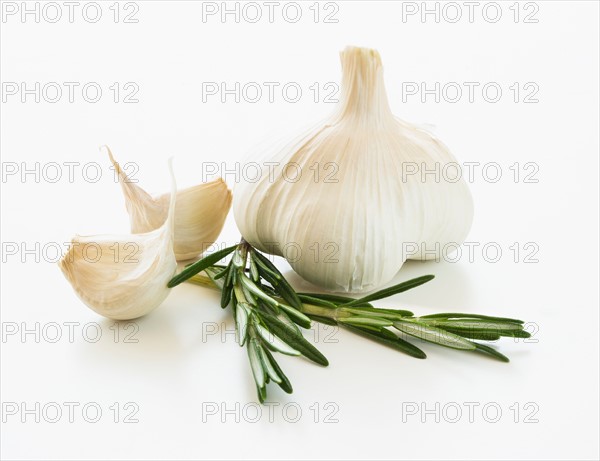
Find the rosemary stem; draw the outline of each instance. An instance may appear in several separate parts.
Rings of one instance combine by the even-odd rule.
[[[302,303],[302,313],[306,314],[335,319],[339,318],[338,317],[339,309],[333,309],[329,307],[325,307],[313,305],[312,304]]]
[[[304,303],[302,305],[302,313],[306,314],[335,319],[343,316],[339,309],[335,309]],[[220,291],[222,290],[214,283],[210,277],[201,274],[197,274],[187,280],[190,283]],[[284,301],[277,297],[272,297],[278,301]]]
[[[196,285],[197,285],[221,291],[221,290],[208,276],[200,275],[202,274],[198,274],[196,275],[195,275],[189,279],[187,281]]]

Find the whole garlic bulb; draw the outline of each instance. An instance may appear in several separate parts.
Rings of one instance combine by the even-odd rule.
[[[374,289],[391,280],[407,258],[416,259],[430,258],[435,244],[462,243],[471,226],[473,214],[472,198],[465,182],[436,178],[432,175],[408,174],[407,165],[430,171],[456,161],[445,146],[426,131],[394,117],[388,104],[380,56],[376,50],[348,47],[341,53],[342,71],[341,99],[334,114],[322,124],[276,152],[267,153],[268,160],[276,164],[264,162],[259,180],[242,182],[236,187],[233,206],[236,221],[244,239],[262,251],[286,257],[293,269],[306,280],[332,291],[359,292]],[[329,167],[329,180],[324,179]]]
[[[177,193],[170,163],[172,192],[164,220],[158,228],[150,232],[130,235],[75,236],[72,240],[69,250],[59,262],[60,268],[80,299],[89,307],[100,315],[117,320],[127,320],[146,315],[160,305],[170,292],[167,283],[174,275],[177,268],[177,264],[173,250],[174,216]]]
[[[232,194],[223,179],[219,178],[211,182],[201,184],[177,191],[177,196],[174,223],[174,247],[175,255],[178,261],[194,258],[207,250],[209,246],[213,244],[221,232],[232,202]],[[132,233],[142,233],[149,232],[157,228],[164,222],[169,205],[170,193],[153,197],[129,179],[114,158],[110,149],[106,147],[111,161],[118,175],[126,201],[126,207],[129,214]]]

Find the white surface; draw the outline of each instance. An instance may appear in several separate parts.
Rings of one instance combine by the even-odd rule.
[[[327,114],[331,105],[311,102],[308,85],[339,81],[338,51],[348,44],[375,47],[382,53],[391,108],[400,118],[430,125],[462,162],[499,162],[505,176],[494,185],[479,178],[471,186],[477,208],[469,242],[498,242],[505,253],[495,265],[476,254],[475,261],[412,263],[404,267],[396,280],[431,272],[438,276],[432,283],[385,302],[392,307],[408,306],[420,313],[453,310],[515,316],[537,324],[536,342],[501,341],[499,348],[513,360],[508,364],[424,344],[429,359],[422,362],[341,331],[328,342],[321,326],[317,345],[332,362],[327,370],[294,358],[280,359],[296,390],[290,397],[271,385],[268,400],[279,403],[271,423],[267,409],[254,424],[255,392],[246,355],[231,338],[205,334],[213,324],[234,328],[228,312],[220,310],[216,293],[194,286],[178,287],[157,311],[138,322],[137,343],[113,342],[112,322],[98,317],[78,300],[55,263],[2,254],[2,328],[46,326],[51,323],[77,322],[73,343],[64,325],[59,342],[3,334],[1,360],[3,405],[58,402],[66,414],[56,423],[17,415],[2,414],[2,459],[305,459],[598,459],[598,2],[539,2],[538,24],[514,23],[508,3],[502,3],[503,19],[492,25],[476,14],[474,22],[403,21],[400,2],[339,2],[338,24],[315,23],[306,18],[293,25],[277,17],[274,23],[203,22],[200,2],[139,2],[138,24],[115,24],[109,19],[91,25],[77,16],[74,23],[20,22],[11,17],[1,27],[1,81],[6,82],[98,82],[106,92],[100,102],[21,103],[14,95],[2,104],[0,145],[3,163],[100,162],[104,176],[94,185],[76,174],[74,182],[20,181],[14,175],[2,181],[2,243],[67,242],[74,233],[128,232],[128,223],[120,191],[98,146],[109,143],[119,161],[139,163],[138,179],[149,191],[160,192],[167,189],[166,159],[173,154],[180,187],[198,182],[203,161],[226,161],[230,167],[261,141],[296,130]],[[215,96],[202,104],[202,82],[299,82],[307,95],[298,102],[221,103]],[[506,93],[496,105],[477,97],[473,103],[422,102],[415,96],[402,103],[402,82],[498,82]],[[112,103],[108,87],[114,82],[136,82],[140,89],[137,104]],[[538,184],[513,183],[508,167],[515,162],[539,164]],[[513,103],[509,86],[514,82],[538,84],[538,104]],[[514,242],[539,244],[538,263],[514,263],[509,246]],[[442,418],[402,415],[413,401],[433,409],[438,401]],[[94,401],[104,410],[99,423],[86,423],[79,409]],[[83,339],[80,328],[91,321],[104,333],[96,344]],[[240,409],[239,414],[202,415],[210,402]],[[231,215],[219,241],[230,244],[239,238]],[[138,405],[137,423],[123,424],[126,402]],[[288,419],[300,408],[303,414],[297,423],[286,422],[281,408],[290,401]],[[481,410],[488,403],[488,420],[499,407],[503,413],[498,423],[487,422]],[[79,402],[71,424],[63,402]],[[122,410],[117,424],[109,407],[116,401]],[[465,402],[476,402],[472,423]],[[336,423],[323,422],[337,407]],[[464,410],[455,424],[454,403]],[[297,277],[289,274],[297,288],[307,288]],[[523,422],[537,407],[536,422]],[[108,18],[110,2],[102,5]],[[521,410],[515,420],[514,402]],[[315,420],[314,402],[321,411]]]

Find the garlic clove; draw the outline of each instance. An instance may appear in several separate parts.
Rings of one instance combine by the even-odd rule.
[[[378,288],[392,279],[407,259],[426,259],[436,256],[431,250],[449,243],[462,243],[470,228],[473,215],[473,203],[466,183],[461,179],[454,182],[428,175],[422,178],[421,170],[440,168],[457,161],[444,145],[426,131],[394,117],[388,104],[379,52],[349,46],[341,53],[342,83],[340,103],[329,119],[285,146],[264,152],[262,165],[278,162],[273,171],[264,167],[259,180],[242,182],[236,186],[233,206],[235,219],[244,239],[260,250],[285,257],[296,272],[305,279],[328,290],[347,292],[362,292]],[[290,181],[285,169],[293,164],[302,174]],[[419,174],[407,174],[406,165],[416,166]],[[321,176],[315,176],[315,166]]]
[[[219,236],[232,203],[232,194],[223,179],[219,178],[211,182],[201,184],[177,191],[177,202],[174,221],[175,228],[174,247],[176,257],[178,261],[194,258],[208,249]],[[164,220],[167,210],[170,197],[169,193],[153,197],[130,180],[115,160],[110,149],[106,147],[111,161],[118,175],[126,201],[126,207],[130,216],[131,232],[136,233],[148,232],[157,228]]]
[[[176,188],[170,160],[169,165],[171,174],[172,192],[165,217],[160,226],[151,232],[131,235],[74,236],[68,251],[59,262],[60,268],[80,299],[89,307],[100,315],[117,320],[127,320],[137,318],[150,312],[160,305],[171,291],[166,285],[176,272],[177,264],[173,250],[174,217],[176,197]]]

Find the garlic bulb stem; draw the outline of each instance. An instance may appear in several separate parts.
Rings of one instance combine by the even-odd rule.
[[[380,55],[376,50],[357,48],[346,48],[340,55],[343,74],[342,80],[339,113],[340,118],[350,117],[358,119],[368,123],[380,123],[393,116],[389,105],[383,77],[383,68]]]

